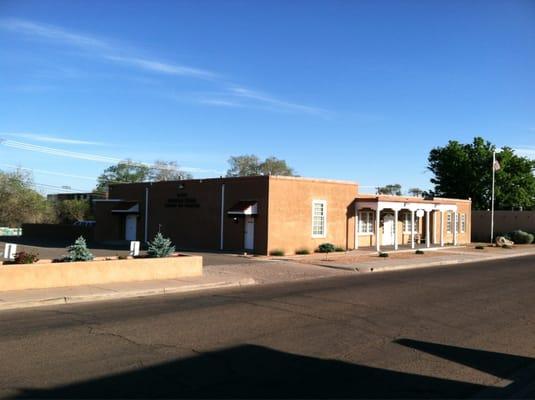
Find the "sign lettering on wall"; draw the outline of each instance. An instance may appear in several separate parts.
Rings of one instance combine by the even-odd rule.
[[[167,208],[199,208],[200,204],[198,203],[197,199],[188,196],[187,193],[181,192],[177,193],[176,197],[167,199],[165,206]]]

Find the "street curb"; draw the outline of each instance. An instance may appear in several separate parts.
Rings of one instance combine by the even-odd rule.
[[[345,265],[337,264],[313,264],[319,266],[362,273],[395,271],[413,269],[442,266],[462,264],[484,261],[488,261],[526,256],[535,255],[535,252],[524,252],[520,253],[503,255],[480,257],[472,259],[455,259],[430,262],[423,262],[408,264],[381,266],[376,267],[372,266]]]
[[[201,284],[196,284],[166,288],[150,289],[104,293],[73,296],[66,296],[49,298],[29,301],[0,303],[0,311],[64,304],[78,303],[98,301],[104,301],[131,298],[180,293],[185,293],[212,289],[236,287],[254,285],[259,283],[252,278],[245,278],[235,281],[225,281]]]

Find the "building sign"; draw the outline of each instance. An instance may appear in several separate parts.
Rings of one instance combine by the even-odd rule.
[[[196,199],[188,196],[187,193],[181,192],[177,194],[176,198],[170,198],[166,201],[165,206],[167,208],[198,208],[201,206]]]

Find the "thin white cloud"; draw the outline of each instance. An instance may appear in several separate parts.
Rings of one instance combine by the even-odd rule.
[[[521,147],[513,148],[514,151],[519,155],[526,157],[535,159],[535,147],[533,146],[525,146]]]
[[[8,136],[20,138],[28,139],[40,142],[57,143],[61,144],[84,145],[94,145],[99,146],[106,145],[106,143],[100,142],[75,139],[66,138],[39,134],[29,133],[18,133],[0,132],[0,136]]]
[[[96,181],[97,177],[92,177],[81,175],[71,174],[58,172],[54,171],[38,169],[28,168],[10,164],[0,164],[1,167],[13,169],[19,169],[32,172],[64,177],[70,177],[79,179],[83,179],[92,181]]]
[[[137,57],[129,55],[124,55],[124,49],[112,44],[110,41],[68,31],[54,26],[18,19],[9,18],[0,20],[0,28],[31,37],[43,39],[53,42],[71,45],[88,51],[98,58],[132,66],[138,69],[158,73],[193,77],[203,79],[213,78],[217,75],[212,72],[201,69],[188,66],[161,62],[157,60]]]
[[[124,45],[116,45],[108,40],[70,31],[54,26],[13,18],[0,19],[0,28],[30,37],[73,46],[82,49],[98,59],[132,67],[141,70],[163,75],[168,75],[215,81],[222,86],[230,84],[218,74],[208,70],[180,64],[167,63],[160,60],[139,57],[135,51],[126,51]],[[282,100],[267,94],[256,91],[240,86],[234,86],[223,90],[218,97],[192,100],[197,103],[213,106],[230,107],[245,107],[284,112],[296,112],[314,115],[327,116],[332,113],[324,109]]]
[[[30,21],[12,18],[0,19],[0,28],[28,36],[38,37],[79,47],[89,47],[105,49],[109,47],[109,44],[102,40],[97,39],[93,37],[70,32],[55,26],[32,22]]]
[[[230,87],[229,92],[233,97],[242,98],[255,101],[259,103],[263,103],[282,111],[297,111],[311,114],[327,116],[329,111],[320,108],[308,106],[300,104],[283,101],[265,94],[242,87]]]
[[[117,164],[126,160],[124,159],[114,157],[104,156],[96,154],[76,152],[37,145],[7,139],[2,141],[0,139],[0,144],[12,148],[56,156],[104,163],[109,164]],[[193,173],[213,173],[220,174],[221,171],[188,166],[181,166],[180,170]],[[151,167],[158,167],[153,164],[141,162],[136,162],[132,161],[131,165],[141,165]],[[169,169],[174,169],[173,167],[169,167]]]
[[[175,65],[147,59],[131,57],[113,56],[104,56],[106,59],[117,62],[132,65],[142,69],[164,74],[171,75],[188,76],[206,79],[211,79],[217,75],[213,72],[181,65]]]

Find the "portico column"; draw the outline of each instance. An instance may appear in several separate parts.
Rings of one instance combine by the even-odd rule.
[[[457,238],[458,220],[458,214],[456,210],[454,213],[454,223],[453,242],[456,247],[457,244]]]
[[[426,247],[429,248],[430,246],[430,211],[428,210],[426,210]]]
[[[415,247],[415,228],[414,230],[415,221],[414,210],[411,210],[411,248],[414,249]]]
[[[376,248],[377,252],[380,252],[380,240],[379,236],[380,222],[380,211],[381,211],[379,207],[377,207],[376,211],[375,228],[375,232]]]
[[[398,211],[396,208],[394,211],[394,249],[397,250],[398,250]]]
[[[354,248],[355,250],[358,249],[359,245],[359,230],[358,209],[358,205],[359,204],[355,203],[355,211],[354,209],[355,215],[355,223],[354,236],[355,234],[354,243]]]
[[[436,229],[437,223],[437,213],[435,209],[432,213],[433,227],[433,231],[432,235],[433,239],[432,243],[435,244],[437,243]]]
[[[443,247],[444,247],[444,212],[442,209],[440,212],[440,220],[441,218],[440,227],[440,246]]]

